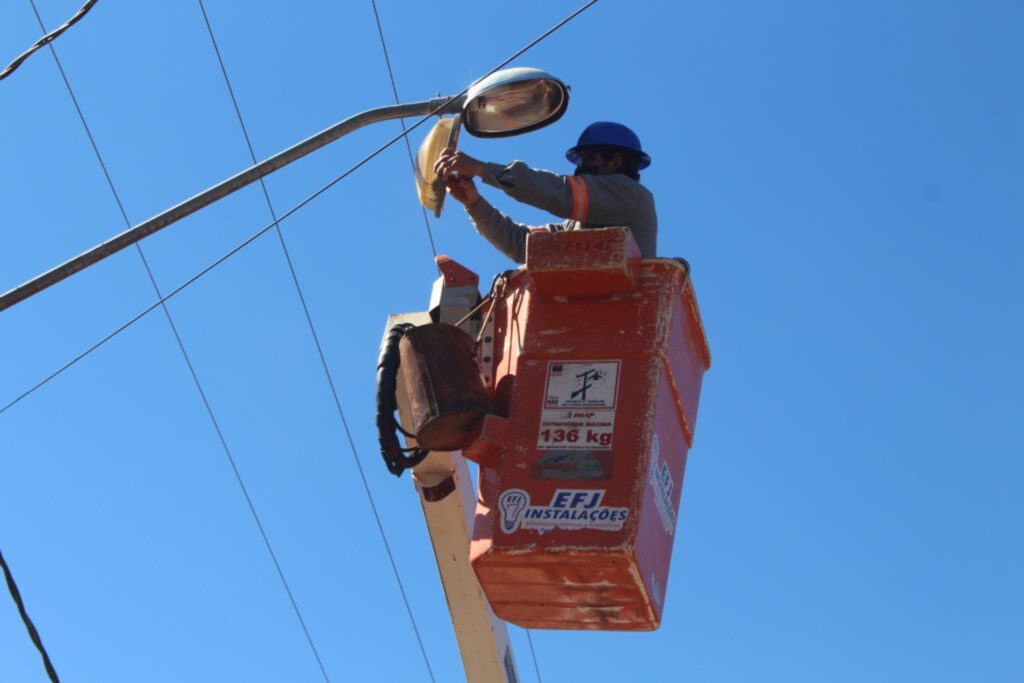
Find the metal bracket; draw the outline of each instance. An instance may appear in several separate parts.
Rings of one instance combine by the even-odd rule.
[[[479,351],[479,355],[482,373],[484,377],[486,386],[493,388],[492,383],[494,375],[494,317],[491,316],[483,330],[480,340]]]

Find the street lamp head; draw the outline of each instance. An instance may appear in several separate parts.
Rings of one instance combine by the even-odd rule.
[[[539,69],[527,68],[512,68],[498,71],[472,85],[468,91],[463,109],[463,124],[470,134],[480,137],[502,137],[515,135],[538,129],[556,121],[563,115],[568,105],[569,89],[561,80]]]

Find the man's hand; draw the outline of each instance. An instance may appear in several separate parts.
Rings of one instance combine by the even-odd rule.
[[[434,171],[444,182],[451,196],[463,204],[466,208],[470,208],[479,200],[480,196],[472,179],[483,174],[483,163],[464,153],[447,146],[442,152],[434,166]]]
[[[468,209],[475,205],[480,198],[474,182],[468,177],[464,177],[456,175],[452,175],[445,179],[445,183],[451,196],[463,204]]]
[[[482,162],[460,151],[448,147],[443,150],[434,167],[434,172],[448,184],[449,179],[454,175],[462,178],[469,179],[483,174],[484,166]]]

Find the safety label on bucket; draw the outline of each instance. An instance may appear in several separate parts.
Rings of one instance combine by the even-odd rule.
[[[568,480],[591,481],[611,480],[614,468],[615,454],[610,450],[581,449],[575,450],[545,450],[530,467],[530,477],[534,480]]]
[[[606,409],[600,410],[587,409],[583,410],[543,409],[541,417],[537,445],[538,449],[545,450],[575,448],[583,448],[591,450],[611,450],[615,411]]]
[[[544,409],[563,408],[597,408],[610,409],[615,408],[620,361],[571,362],[549,361],[544,405]]]

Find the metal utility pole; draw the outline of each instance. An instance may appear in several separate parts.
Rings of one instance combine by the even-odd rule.
[[[434,113],[438,115],[460,111],[466,97],[442,97],[413,103],[381,107],[354,115],[242,172],[139,224],[0,296],[0,312],[162,229],[210,204],[252,183],[357,129],[381,121],[413,116],[422,116]]]

